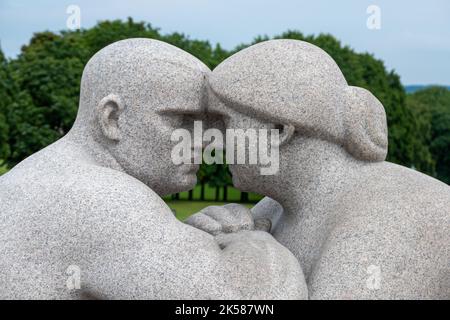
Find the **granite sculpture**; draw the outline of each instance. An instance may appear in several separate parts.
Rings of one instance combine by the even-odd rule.
[[[81,83],[80,106],[74,126],[66,136],[23,161],[0,178],[0,297],[6,299],[387,299],[450,299],[450,190],[447,185],[413,170],[385,161],[388,143],[385,111],[379,100],[367,90],[348,85],[340,69],[329,55],[316,46],[298,40],[271,40],[254,45],[235,54],[220,64],[213,72],[191,55],[163,42],[147,39],[129,39],[114,43],[95,54],[85,67]],[[173,131],[182,128],[191,132],[194,120],[203,120],[214,128],[218,115],[227,129],[279,129],[279,169],[275,174],[261,175],[261,164],[230,164],[234,185],[244,191],[256,192],[267,196],[251,210],[236,204],[206,208],[183,223],[177,220],[161,196],[191,189],[196,183],[197,164],[174,164],[170,157],[175,143],[170,138]],[[202,150],[193,147],[193,158]]]
[[[94,55],[87,64],[82,75],[79,111],[73,127],[68,134],[56,142],[26,159],[0,178],[0,298],[7,299],[293,299],[307,298],[306,286],[298,261],[268,233],[251,229],[238,232],[231,228],[214,236],[177,220],[160,196],[191,189],[195,184],[198,165],[174,165],[170,159],[172,131],[177,128],[191,129],[192,121],[203,117],[207,101],[206,81],[210,71],[204,64],[186,52],[163,42],[147,39],[128,39],[111,44]]]
[[[386,116],[383,106],[375,96],[365,89],[348,85],[338,66],[327,53],[312,44],[295,40],[272,40],[253,45],[231,56],[214,69],[210,78],[210,99],[208,112],[223,115],[226,128],[257,129],[280,128],[280,169],[275,175],[261,175],[258,164],[230,165],[234,185],[243,191],[255,192],[268,196],[252,209],[254,218],[270,219],[272,235],[297,257],[304,271],[310,299],[450,299],[450,189],[448,185],[414,170],[385,161],[388,145]],[[208,226],[196,223],[204,213],[200,212],[188,222],[208,231]],[[237,210],[222,210],[222,215],[236,216]],[[247,216],[243,215],[240,223],[248,229]],[[215,221],[215,229],[220,229],[220,221]],[[234,230],[241,229],[235,225]]]

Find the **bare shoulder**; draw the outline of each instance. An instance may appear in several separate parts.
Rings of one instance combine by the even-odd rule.
[[[77,173],[75,175],[76,182],[72,189],[79,191],[79,196],[94,199],[98,199],[106,205],[110,204],[139,206],[140,205],[148,206],[149,205],[166,206],[161,197],[150,188],[142,182],[123,172],[102,167],[90,166],[82,169],[83,172]]]
[[[421,221],[429,224],[434,222],[441,223],[445,221],[448,223],[450,218],[450,187],[444,183],[438,180],[414,170],[402,166],[387,162],[383,162],[369,166],[361,173],[361,178],[353,187],[349,193],[345,202],[359,209],[365,208],[362,213],[367,212],[368,215],[382,216],[386,215],[391,221],[395,223],[396,219],[401,219],[405,223],[410,220],[416,222]]]
[[[65,228],[77,235],[77,230],[93,231],[97,228],[104,231],[117,229],[126,230],[127,226],[135,226],[162,223],[175,220],[171,210],[159,196],[147,186],[138,180],[122,172],[99,166],[83,163],[65,162],[61,159],[52,160],[50,156],[46,161],[46,154],[42,153],[30,161],[25,161],[1,178],[2,192],[2,213],[15,212],[14,216],[10,220],[11,224],[19,225],[28,224],[28,217],[33,216],[38,223],[33,229],[40,225],[57,230]]]
[[[345,195],[341,205],[337,210],[339,214],[320,257],[315,266],[311,280],[313,296],[335,298],[450,298],[450,275],[448,267],[450,263],[450,189],[444,184],[430,177],[400,166],[388,163],[376,165],[373,170],[366,172],[362,179]]]
[[[413,170],[392,163],[384,162],[369,173],[345,195],[341,205],[338,209],[339,214],[333,235],[337,237],[356,235],[351,242],[358,245],[365,246],[372,244],[384,252],[388,251],[393,252],[404,250],[413,243],[417,246],[422,246],[423,251],[432,254],[444,254],[444,250],[449,254],[450,244],[450,187],[443,183],[433,178]]]

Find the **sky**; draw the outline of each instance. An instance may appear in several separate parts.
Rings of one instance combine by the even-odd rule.
[[[446,0],[395,0],[343,0],[337,1],[311,0],[307,1],[297,0],[147,0],[109,1],[77,0],[40,1],[0,0],[0,46],[8,57],[15,57],[20,51],[21,46],[29,41],[34,32],[49,30],[56,31],[68,29],[67,21],[70,17],[66,10],[71,4],[80,8],[80,21],[82,29],[92,27],[98,20],[115,19],[125,19],[130,16],[136,21],[150,22],[153,27],[159,27],[162,33],[182,32],[193,39],[208,40],[213,44],[220,43],[225,49],[231,49],[240,44],[249,42],[258,35],[274,36],[290,29],[298,30],[306,34],[330,33],[339,39],[343,44],[348,45],[358,52],[372,52],[375,57],[383,60],[389,69],[394,69],[401,77],[402,84],[433,84],[450,85],[450,1]],[[371,10],[367,11],[373,4],[379,9],[379,13]]]

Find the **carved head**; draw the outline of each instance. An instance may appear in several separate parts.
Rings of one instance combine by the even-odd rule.
[[[280,138],[287,150],[291,140],[296,137],[307,139],[313,138],[327,141],[343,147],[353,158],[364,161],[384,161],[387,151],[387,128],[385,112],[381,103],[368,91],[361,88],[349,86],[336,63],[325,51],[309,43],[296,40],[272,40],[253,45],[231,56],[214,69],[210,77],[210,91],[215,100],[208,107],[214,112],[223,112],[227,128],[281,128]],[[242,170],[252,170],[249,166]]]
[[[206,66],[193,56],[171,45],[156,40],[146,39],[127,39],[109,45],[94,55],[87,64],[82,75],[80,105],[75,126],[85,128],[111,154],[127,173],[145,183],[160,195],[187,190],[195,185],[198,166],[186,164],[174,165],[170,159],[173,145],[170,138],[173,131],[180,128],[191,130],[194,120],[203,116],[206,102],[205,94],[206,77],[210,71]]]

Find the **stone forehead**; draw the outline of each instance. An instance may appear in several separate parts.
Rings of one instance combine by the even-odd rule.
[[[81,85],[81,96],[83,104],[90,106],[96,105],[102,98],[112,93],[119,95],[126,103],[136,104],[139,97],[152,102],[153,109],[166,107],[168,98],[179,108],[189,108],[187,101],[196,102],[202,94],[206,77],[210,71],[200,60],[188,53],[174,46],[158,40],[141,38],[135,38],[118,41],[102,49],[93,56],[84,69]]]
[[[304,41],[280,39],[263,42],[247,48],[231,56],[214,69],[209,81],[212,92],[224,101],[229,106],[240,112],[269,119],[291,123],[308,131],[319,133],[326,129],[331,135],[338,135],[341,130],[340,126],[339,107],[343,104],[342,97],[343,91],[348,85],[340,69],[331,57],[324,51],[318,47]]]
[[[155,39],[139,38],[133,38],[124,40],[118,41],[103,48],[92,57],[85,68],[85,72],[89,72],[90,68],[94,69],[98,66],[116,68],[118,64],[128,64],[126,68],[132,68],[133,65],[138,66],[144,65],[146,66],[157,65],[157,63],[163,63],[172,65],[181,69],[189,69],[202,72],[208,72],[209,68],[199,60],[190,54],[172,45]]]
[[[253,90],[269,92],[273,93],[301,87],[317,86],[322,87],[341,87],[347,85],[345,78],[334,60],[322,49],[305,41],[281,39],[262,42],[249,47],[231,56],[213,70],[212,84],[222,92],[227,92],[226,87],[237,86],[244,91],[246,85],[251,86]]]

